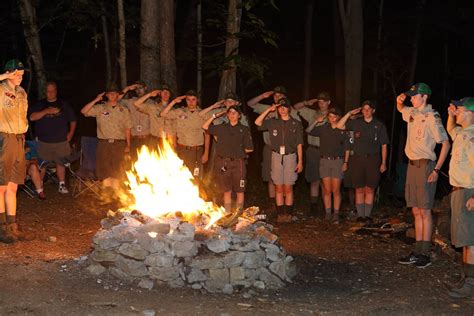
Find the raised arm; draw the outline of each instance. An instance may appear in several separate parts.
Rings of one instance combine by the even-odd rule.
[[[271,112],[275,111],[277,107],[277,104],[273,104],[273,105],[260,114],[255,121],[255,124],[260,127],[261,126],[262,126],[264,120],[267,115]]]
[[[357,114],[361,111],[361,107],[359,107],[347,112],[338,122],[336,125],[336,128],[344,130],[345,129],[345,125],[348,119],[353,115]]]
[[[186,95],[184,95],[176,98],[167,105],[166,108],[161,111],[160,115],[161,117],[165,117],[167,116],[169,112],[175,104],[182,102],[186,97]]]
[[[214,103],[214,104],[200,111],[199,114],[200,117],[205,118],[209,112],[215,109],[217,109],[223,106],[224,100],[221,100]]]
[[[81,113],[84,115],[86,115],[92,108],[97,102],[101,101],[103,97],[105,94],[105,92],[102,92],[93,100],[87,104],[81,109]]]
[[[209,127],[215,119],[225,114],[226,112],[227,111],[222,111],[222,112],[215,114],[214,114],[203,124],[202,128],[207,131],[209,128]],[[201,114],[200,112],[199,115]]]
[[[268,91],[266,92],[261,94],[251,99],[247,102],[247,104],[249,107],[254,108],[256,104],[257,104],[262,100],[267,98],[274,94],[274,92],[272,91]]]
[[[121,92],[119,99],[121,99],[130,91],[136,90],[139,86],[139,84],[134,84],[130,85],[124,88]]]
[[[137,100],[133,102],[133,104],[137,109],[142,110],[144,102],[145,102],[151,97],[155,97],[161,93],[161,90],[154,90],[150,92],[137,99]]]
[[[312,99],[308,100],[304,100],[293,105],[293,108],[297,110],[302,109],[302,108],[307,106],[311,106],[318,101],[320,100],[318,99]]]
[[[396,99],[397,110],[400,112],[405,108],[404,102],[406,98],[406,94],[402,93],[403,94],[398,95]]]
[[[446,128],[448,133],[450,133],[457,125],[455,121],[455,118],[456,108],[453,104],[450,104],[449,108],[448,106],[448,113],[447,128]]]

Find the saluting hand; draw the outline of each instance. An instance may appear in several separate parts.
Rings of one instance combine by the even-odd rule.
[[[262,95],[260,95],[264,98],[267,98],[274,94],[274,91],[269,91],[262,93]]]
[[[280,105],[276,104],[271,104],[273,105],[269,108],[270,112],[274,112],[278,107]]]
[[[471,199],[470,197],[466,203],[466,207],[468,211],[474,211],[474,197],[471,197]]]
[[[161,90],[156,89],[158,90],[154,90],[149,93],[149,94],[151,97],[155,97],[161,94]]]
[[[396,100],[399,105],[403,104],[404,100],[405,102],[406,96],[403,92],[402,94],[398,95]]]
[[[448,115],[451,116],[455,116],[456,114],[456,106],[452,104],[450,104],[450,106],[448,108]]]
[[[173,100],[175,103],[179,103],[183,101],[186,97],[186,95],[182,95],[184,96],[180,96],[176,98]]]
[[[315,121],[319,123],[323,122],[326,118],[326,115],[319,115],[321,116],[317,116],[315,119]]]
[[[96,98],[95,97],[95,102],[97,102],[101,101],[105,94],[105,92],[101,92],[103,93],[98,94]]]

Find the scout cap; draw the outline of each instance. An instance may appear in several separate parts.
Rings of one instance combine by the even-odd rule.
[[[147,85],[145,81],[140,79],[141,80],[138,80],[134,83],[145,87],[147,87]]]
[[[367,105],[373,109],[375,110],[376,108],[375,102],[374,102],[370,100],[366,100],[362,102],[361,107],[365,106],[366,105]]]
[[[280,93],[286,95],[287,95],[287,91],[285,87],[281,86],[276,86],[273,90],[274,93]]]
[[[340,109],[336,107],[330,107],[328,110],[328,114],[333,114],[339,116],[341,116],[342,113]]]
[[[162,83],[160,86],[159,90],[167,90],[167,91],[171,92],[171,90],[170,86],[165,83]]]
[[[413,96],[417,94],[422,94],[429,95],[429,97],[432,93],[431,89],[427,84],[423,83],[418,83],[409,88],[411,89],[403,94],[406,94],[408,96]]]
[[[237,101],[238,99],[234,93],[233,92],[230,92],[226,93],[224,100],[225,99],[231,99]]]
[[[194,90],[188,90],[185,95],[188,96],[193,96],[197,97],[198,96],[196,91]]]
[[[231,111],[235,111],[239,113],[240,115],[241,113],[241,112],[239,108],[240,107],[235,106],[231,106],[227,109],[227,113],[229,113]]]
[[[452,100],[451,103],[456,106],[460,106],[464,107],[470,111],[473,111],[474,113],[474,97],[466,97],[459,100]]]
[[[4,71],[7,72],[9,72],[17,70],[25,70],[24,64],[19,60],[17,59],[12,59],[8,61],[7,61],[4,67]]]
[[[317,96],[317,100],[318,99],[326,101],[330,101],[331,99],[329,92],[325,91],[320,92]]]
[[[110,83],[107,87],[105,92],[107,93],[110,92],[116,92],[120,93],[121,91],[116,83]]]
[[[277,103],[278,105],[283,106],[287,108],[290,108],[291,104],[290,100],[287,98],[281,98]]]

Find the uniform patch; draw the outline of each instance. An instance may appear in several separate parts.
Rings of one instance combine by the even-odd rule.
[[[361,133],[362,132],[358,131],[354,133],[354,137],[356,138],[360,138],[361,137]]]
[[[183,115],[178,116],[179,119],[186,119],[187,117],[187,116],[183,114]]]
[[[275,136],[275,138],[278,134],[278,132],[275,128],[272,132],[273,136]]]
[[[103,116],[107,116],[111,114],[110,113],[106,111],[105,111],[101,113]]]

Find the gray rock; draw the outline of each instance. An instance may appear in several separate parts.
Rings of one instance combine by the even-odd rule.
[[[279,247],[277,245],[269,243],[263,243],[262,242],[261,247],[265,249],[266,257],[268,260],[272,261],[276,261],[281,259],[282,258],[282,254]]]
[[[119,255],[115,263],[116,267],[118,268],[127,274],[133,277],[141,277],[149,275],[149,273],[143,261],[139,261],[131,259],[126,258],[120,255]]]
[[[206,286],[206,290],[207,289],[211,292],[221,292],[225,285],[229,283],[229,270],[227,269],[210,269],[209,272],[209,279],[205,282]]]
[[[132,279],[133,278],[126,273],[115,267],[110,267],[109,269],[109,273],[116,278],[122,280],[127,281],[131,281]]]
[[[230,284],[225,284],[222,290],[223,293],[229,295],[233,294],[234,290],[232,285]]]
[[[265,283],[266,288],[273,290],[279,289],[281,288],[285,285],[283,281],[277,276],[272,273],[265,268],[260,268],[259,271],[259,279]]]
[[[138,244],[132,243],[133,244],[128,243],[124,243],[118,249],[119,253],[127,257],[132,258],[138,260],[143,260],[148,256],[149,252],[145,250]]]
[[[147,233],[145,234],[152,233],[156,233],[159,235],[165,235],[169,233],[170,231],[170,225],[166,223],[151,222],[143,225],[136,228],[137,233]]]
[[[171,244],[171,252],[174,256],[179,257],[191,257],[196,255],[198,251],[198,247],[196,245],[193,241],[176,241]]]
[[[181,277],[180,273],[182,268],[181,264],[176,266],[168,267],[151,267],[150,270],[150,275],[152,278],[167,282],[172,281]]]
[[[94,263],[90,265],[85,269],[92,275],[97,276],[105,272],[106,270],[106,268],[100,264],[99,264]]]
[[[294,257],[288,256],[285,259],[285,264],[286,276],[285,280],[289,282],[293,282],[292,281],[296,275],[298,270],[297,271],[297,266],[293,258]]]
[[[230,248],[232,250],[236,250],[246,252],[250,252],[255,251],[260,249],[260,242],[258,239],[254,239],[247,243],[232,244]]]
[[[209,250],[215,253],[221,253],[226,251],[229,250],[230,246],[230,244],[228,240],[223,238],[221,239],[212,239],[206,242],[206,245]]]
[[[256,289],[261,290],[265,290],[265,283],[262,281],[258,280],[254,282],[253,285]]]
[[[272,262],[269,266],[269,270],[273,273],[277,275],[280,279],[285,280],[286,278],[286,265],[284,261],[283,260],[279,260],[279,261]]]
[[[229,269],[230,271],[230,281],[232,285],[234,283],[232,282],[243,280],[245,279],[245,269],[241,267],[234,267]]]
[[[113,233],[109,231],[101,230],[93,237],[93,240],[94,244],[98,245],[101,249],[107,250],[109,249],[113,249],[119,246],[121,243],[115,238]]]
[[[256,251],[247,253],[243,263],[243,267],[248,268],[257,268],[262,267],[267,265],[267,263],[265,259],[265,252],[262,250],[258,250]]]
[[[223,264],[225,268],[237,267],[241,266],[244,261],[246,257],[246,253],[245,252],[235,251],[231,251],[225,255],[222,259]]]
[[[141,232],[136,236],[138,244],[144,249],[151,253],[156,253],[161,251],[165,249],[165,243],[162,238],[159,234],[157,237],[153,238],[148,235],[148,233]]]
[[[95,261],[96,262],[115,262],[118,256],[116,252],[112,250],[103,250],[95,249],[90,256],[91,260]]]
[[[145,289],[150,290],[154,287],[154,280],[147,278],[142,278],[138,284],[138,287]]]
[[[211,256],[204,256],[200,257],[195,257],[195,258],[190,264],[190,266],[199,269],[203,270],[204,269],[219,269],[224,267],[224,265],[223,261],[221,257]]]
[[[253,281],[258,279],[259,275],[259,269],[245,269],[245,278]]]
[[[203,286],[199,283],[195,283],[191,285],[191,288],[196,290],[201,289],[202,289]]]
[[[187,273],[186,278],[189,283],[193,283],[201,281],[206,281],[208,278],[200,269],[192,268],[188,274]]]
[[[112,227],[111,231],[112,231],[114,236],[118,241],[123,242],[131,242],[135,240],[136,238],[136,232],[135,228],[129,226],[123,225],[119,225]]]
[[[160,253],[156,253],[154,254],[150,254],[145,260],[145,265],[153,267],[169,267],[173,266],[174,261],[174,257],[167,254]]]
[[[174,279],[167,282],[168,286],[170,286],[172,288],[180,288],[185,286],[185,282],[180,278],[176,278],[178,279]]]

